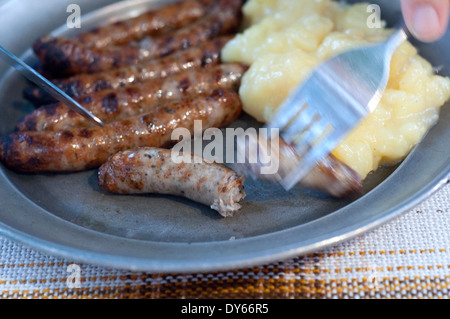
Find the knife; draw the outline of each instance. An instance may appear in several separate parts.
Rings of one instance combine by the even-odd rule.
[[[97,117],[83,107],[55,85],[41,75],[10,52],[0,45],[0,57],[7,63],[13,67],[29,80],[47,91],[56,99],[69,107],[73,110],[80,114],[95,124],[103,127],[104,123]]]

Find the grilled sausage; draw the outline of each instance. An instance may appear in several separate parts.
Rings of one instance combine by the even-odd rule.
[[[330,153],[327,157],[320,161],[300,182],[302,186],[315,189],[320,190],[338,198],[342,198],[362,191],[363,184],[359,175],[347,165],[340,161]]]
[[[187,0],[176,3],[169,4],[157,9],[146,12],[136,17],[120,21],[93,29],[80,35],[76,38],[79,42],[87,46],[99,48],[103,48],[112,45],[118,45],[141,39],[146,36],[165,33],[172,30],[184,27],[207,14],[210,7],[213,3],[213,0]]]
[[[241,78],[247,67],[241,64],[231,63],[218,65],[213,67],[177,73],[162,80],[149,81],[140,85],[123,88],[116,90],[108,90],[99,92],[80,98],[80,103],[105,123],[148,112],[162,103],[178,100],[179,101],[188,99],[187,95],[197,94],[210,91],[219,88],[230,88],[237,91]],[[92,123],[60,102],[40,107],[28,114],[15,126],[18,131],[48,130],[65,130],[78,127],[91,127]]]
[[[145,147],[134,150],[127,150],[116,154],[100,167],[98,174],[99,186],[110,192],[121,194],[139,194],[150,193],[167,194],[181,196],[206,205],[217,211],[224,217],[232,216],[242,206],[238,203],[245,197],[244,182],[245,178],[226,166],[219,164],[205,161],[199,156],[190,153],[178,154],[184,160],[174,160],[170,150],[150,147]]]
[[[208,15],[186,27],[170,33],[144,39],[137,44],[117,47],[111,47],[98,49],[88,47],[79,43],[76,39],[55,38],[50,36],[45,36],[37,40],[33,45],[33,50],[45,66],[62,74],[71,75],[79,73],[92,73],[151,60],[171,54],[178,50],[182,50],[199,44],[221,35],[231,34],[236,32],[240,24],[242,0],[219,0]]]
[[[223,36],[204,43],[199,46],[193,47],[180,51],[168,56],[143,63],[91,74],[82,74],[63,79],[57,79],[52,82],[70,96],[75,98],[96,92],[108,89],[118,89],[118,88],[144,82],[152,79],[163,78],[176,73],[191,69],[214,65],[220,63],[220,53],[222,48],[231,38],[231,36]],[[24,90],[24,97],[36,105],[40,105],[49,104],[55,102],[54,98],[43,89],[35,87],[29,87]]]
[[[237,143],[237,151],[241,160],[236,166],[237,171],[253,177],[268,181],[277,182],[290,175],[297,166],[301,164],[301,157],[295,152],[293,148],[282,139],[277,137],[278,141],[278,146],[274,147],[272,143],[277,140],[264,140],[262,136],[257,136],[253,134],[249,136],[249,144],[241,143]],[[340,161],[334,155],[330,154],[322,160],[304,177],[298,182],[301,186],[318,190],[329,194],[334,197],[341,198],[352,194],[361,192],[362,188],[362,180],[358,174],[347,165]],[[264,165],[260,164],[263,163],[276,169],[268,173],[261,170]]]
[[[171,134],[174,129],[180,127],[187,128],[193,135],[194,129],[194,121],[201,121],[203,128],[227,126],[238,117],[242,109],[241,101],[236,91],[227,89],[218,89],[209,94],[201,94],[191,100],[160,107],[147,114],[118,121],[107,124],[103,127],[79,128],[63,131],[16,132],[2,138],[0,145],[0,160],[7,166],[17,171],[24,172],[65,172],[85,170],[98,167],[102,164],[112,155],[120,151],[144,146],[167,147],[174,143],[171,139]]]

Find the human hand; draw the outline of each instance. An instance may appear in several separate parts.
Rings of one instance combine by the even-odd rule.
[[[437,40],[443,36],[446,32],[449,19],[450,9],[450,0],[400,0],[401,2],[402,12],[406,25],[413,36],[419,40],[425,42],[432,42]]]

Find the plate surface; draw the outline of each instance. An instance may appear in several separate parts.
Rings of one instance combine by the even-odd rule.
[[[402,163],[396,167],[379,169],[365,181],[364,192],[361,196],[338,200],[312,190],[296,188],[287,193],[280,187],[246,180],[246,195],[241,212],[231,218],[221,218],[218,213],[204,206],[181,198],[161,195],[121,196],[107,193],[98,188],[96,170],[72,174],[18,174],[0,166],[0,234],[44,252],[77,261],[127,269],[160,272],[190,272],[220,270],[261,264],[310,252],[353,237],[382,224],[423,200],[447,181],[450,168],[449,150],[450,146],[450,114],[447,105],[442,108],[440,121]],[[37,36],[52,32],[56,35],[74,35],[97,25],[99,21],[108,22],[136,15],[147,9],[156,7],[169,1],[133,1],[121,2],[105,7],[110,1],[77,1],[83,13],[82,29],[66,29],[65,22],[69,14],[65,8],[74,1],[55,0],[38,3],[31,0],[5,0],[0,3],[0,30],[7,30],[0,35],[0,43],[30,63],[35,61],[29,48]],[[0,135],[9,133],[18,119],[34,108],[22,99],[21,92],[28,83],[16,73],[0,62],[0,100],[1,106]],[[417,44],[421,53],[436,66],[442,66],[441,74],[450,75],[450,56],[444,52],[449,52],[450,33],[442,41],[428,45]],[[388,23],[399,16],[399,9],[387,1],[379,1]],[[256,124],[249,117],[243,116],[232,125],[245,128]]]

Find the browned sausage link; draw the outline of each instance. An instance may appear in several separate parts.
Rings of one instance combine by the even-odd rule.
[[[331,154],[318,163],[299,183],[302,186],[319,190],[338,198],[361,192],[362,188],[362,180],[356,172]],[[277,171],[265,174],[262,170],[258,161],[253,161],[249,160],[250,154],[246,161],[236,166],[237,170],[264,180],[277,182],[281,179],[291,174],[296,167],[301,164],[301,157],[295,152],[293,148],[280,138],[278,140],[278,147],[272,147],[272,143],[262,140],[260,135],[257,140],[252,139],[258,143],[258,148],[248,146],[247,148],[252,152],[258,149],[260,153],[263,148],[265,154],[271,154],[276,157],[271,159],[277,161]],[[237,143],[237,153],[244,154],[246,145]],[[253,158],[257,158],[258,154],[252,154]],[[270,152],[266,148],[271,147]]]
[[[244,186],[244,178],[226,166],[216,163],[206,162],[200,157],[194,154],[186,153],[180,154],[181,157],[174,158],[171,150],[151,147],[146,147],[117,153],[101,166],[98,173],[99,185],[104,189],[114,193],[127,194],[139,194],[150,193],[167,194],[185,197],[194,201],[202,203],[217,211],[224,217],[228,217],[241,208],[239,202],[245,197]],[[177,160],[182,157],[182,160]]]
[[[80,73],[92,73],[123,66],[135,64],[139,62],[139,48],[135,46],[111,47],[100,49],[88,47],[73,39],[50,37],[52,36],[45,36],[38,39],[33,45],[33,50],[41,61],[42,67],[52,74],[52,77],[57,78],[65,77]]]
[[[211,91],[218,88],[229,88],[237,91],[242,76],[247,68],[247,66],[236,63],[218,65],[213,67],[182,72],[172,75],[162,80],[155,80],[146,82],[140,85],[132,86],[115,90],[108,90],[95,93],[79,99],[80,103],[105,123],[148,112],[164,102],[184,99],[188,96]],[[77,127],[89,127],[93,125],[82,116],[71,110],[67,105],[56,103],[40,107],[28,114],[17,124],[16,128],[21,131],[46,130],[65,130]]]
[[[201,121],[203,130],[210,127],[223,127],[228,125],[238,117],[242,109],[241,103],[237,92],[233,90],[219,89],[209,94],[201,94],[191,100],[164,106],[144,115],[113,122],[102,127],[80,128],[64,131],[15,132],[1,139],[0,147],[0,160],[7,166],[17,171],[24,172],[65,172],[85,170],[98,167],[105,162],[109,157],[117,152],[144,146],[161,147],[167,147],[174,143],[171,139],[171,135],[174,129],[180,127],[187,129],[192,135],[194,131],[194,122]]]
[[[86,47],[73,39],[55,38],[48,36],[38,39],[33,45],[34,51],[42,62],[44,66],[61,74],[71,75],[79,73],[92,73],[137,63],[165,56],[212,39],[218,36],[236,32],[240,23],[242,0],[220,0],[208,15],[188,26],[177,31],[159,36],[145,38],[137,44],[118,47],[111,47],[99,49]]]
[[[81,74],[63,79],[55,80],[52,82],[70,96],[75,98],[96,92],[108,89],[115,89],[133,84],[140,83],[157,78],[163,78],[176,73],[191,69],[215,65],[220,62],[220,52],[224,45],[230,40],[232,36],[221,36],[198,46],[189,48],[159,59],[149,61],[145,63],[113,69],[91,74]],[[55,102],[52,96],[42,89],[34,87],[29,87],[24,90],[24,97],[36,105],[41,105]]]
[[[340,161],[334,156],[330,154],[314,167],[300,182],[302,186],[320,190],[338,198],[345,197],[362,191],[363,184],[359,175],[347,165]]]
[[[362,181],[358,174],[346,164],[340,161],[334,155],[330,154],[320,161],[299,183],[302,186],[319,190],[327,193],[335,197],[341,198],[356,193],[361,192],[362,188]],[[280,159],[279,165],[281,170],[286,170],[282,174],[285,176],[291,172],[297,165],[301,165],[301,157],[295,152],[293,148],[280,138],[279,143],[279,149]]]
[[[120,21],[104,26],[99,27],[78,36],[77,40],[85,45],[98,48],[102,48],[111,45],[123,44],[140,39],[148,35],[152,35],[159,34],[183,27],[191,23],[205,15],[213,2],[213,0],[186,0],[172,4],[166,5],[158,9],[146,12],[136,17]]]

